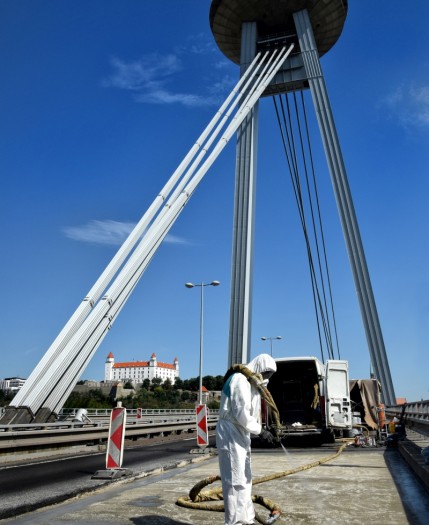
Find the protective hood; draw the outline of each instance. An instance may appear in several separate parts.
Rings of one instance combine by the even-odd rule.
[[[264,372],[268,371],[272,372],[276,372],[277,368],[276,364],[273,358],[268,354],[260,354],[247,364],[246,367],[252,371],[252,372],[261,374]]]

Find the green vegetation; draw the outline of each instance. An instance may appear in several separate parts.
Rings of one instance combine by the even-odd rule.
[[[104,395],[101,389],[92,389],[87,392],[83,393],[77,392],[72,392],[66,402],[63,408],[90,408],[95,409],[108,408],[112,408],[116,406],[116,402],[111,397]]]
[[[11,393],[0,390],[0,407],[4,407],[9,405],[12,399],[14,398],[15,394],[16,393]]]
[[[177,378],[173,386],[168,378],[163,384],[159,378],[154,378],[151,382],[149,379],[145,379],[141,387],[131,393],[126,397],[121,399],[123,406],[130,409],[136,408],[159,409],[193,409],[198,398],[199,382],[199,377],[186,380]],[[116,405],[115,388],[110,395],[105,395],[101,389],[92,389],[85,393],[73,392],[69,397],[64,405],[64,408],[112,408]],[[203,376],[203,384],[206,389],[210,391],[221,391],[223,384],[223,376]],[[212,401],[208,403],[208,407],[212,409],[218,409],[220,404],[216,401]],[[124,388],[132,388],[132,384],[128,382],[124,384]]]

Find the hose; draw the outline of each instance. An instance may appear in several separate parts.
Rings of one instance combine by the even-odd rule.
[[[177,505],[187,508],[198,510],[213,511],[220,512],[224,511],[224,503],[207,503],[210,502],[217,502],[223,500],[222,487],[215,488],[210,490],[204,491],[201,489],[221,479],[219,475],[215,475],[206,478],[200,481],[190,490],[189,495],[180,497],[176,502]],[[252,480],[252,486],[284,477],[315,467],[337,458],[348,444],[348,442],[341,445],[335,453],[319,460],[291,469],[268,475]],[[254,495],[252,497],[253,502],[258,504],[270,511],[271,517],[267,521],[256,512],[256,520],[263,525],[267,525],[273,522],[273,516],[281,515],[281,509],[279,505],[271,500],[262,496]]]

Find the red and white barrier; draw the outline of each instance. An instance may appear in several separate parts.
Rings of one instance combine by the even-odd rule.
[[[122,407],[117,407],[112,410],[111,415],[110,422],[108,443],[106,455],[106,469],[120,469],[122,465],[126,419],[126,408]]]
[[[207,414],[207,409],[205,404],[196,406],[196,411],[197,433],[197,443],[199,447],[204,448],[208,445],[208,437]]]

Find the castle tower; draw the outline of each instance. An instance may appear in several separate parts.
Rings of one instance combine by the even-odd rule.
[[[152,353],[149,363],[149,379],[151,380],[155,377],[157,377],[157,361],[156,354],[154,353]]]
[[[104,379],[105,381],[109,381],[113,379],[113,368],[115,360],[113,355],[111,351],[106,358],[105,367],[105,375]]]

